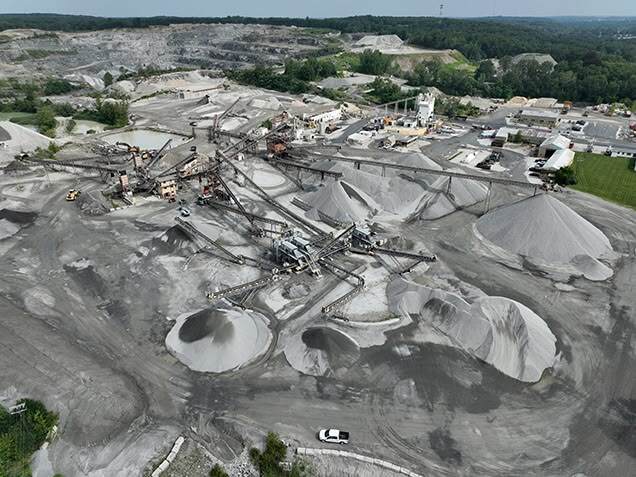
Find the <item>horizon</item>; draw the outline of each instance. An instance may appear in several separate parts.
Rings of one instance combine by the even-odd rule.
[[[79,0],[3,0],[0,13],[11,14],[58,14],[92,16],[107,18],[140,18],[165,17],[220,18],[230,16],[240,16],[254,18],[339,18],[353,16],[370,16],[472,18],[508,17],[525,18],[584,17],[599,18],[630,18],[636,16],[636,3],[631,0],[607,0],[601,4],[591,0],[534,0],[530,2],[522,0],[486,0],[477,3],[471,0],[438,0],[434,1],[404,0],[390,4],[379,0],[353,1],[327,0],[317,3],[298,2],[294,0],[272,0],[266,4],[252,0],[236,0],[230,4],[197,0],[183,0],[177,4],[166,0],[139,0],[135,2],[124,0],[112,0],[107,3],[87,2]],[[440,16],[440,4],[444,5]]]
[[[69,13],[47,12],[42,11],[40,12],[0,12],[0,16],[24,15],[29,16],[45,15],[54,16],[88,17],[106,19],[118,19],[141,18],[147,19],[158,18],[193,19],[206,19],[217,18],[221,19],[232,18],[265,19],[299,19],[320,20],[361,17],[411,18],[437,18],[461,20],[500,19],[595,19],[603,20],[607,19],[612,20],[636,20],[636,14],[632,15],[499,15],[469,16],[457,16],[445,15],[441,17],[438,15],[397,15],[375,14],[357,14],[338,16],[284,16],[280,15],[260,16],[236,14],[223,15],[217,16],[213,15],[201,16],[164,14],[148,15],[103,15],[79,13]]]

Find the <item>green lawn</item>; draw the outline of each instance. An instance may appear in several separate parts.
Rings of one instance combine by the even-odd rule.
[[[572,188],[598,196],[607,200],[631,207],[636,209],[636,174],[634,170],[635,158],[614,158],[596,154],[586,153],[577,153],[575,159],[574,166],[577,182]]]
[[[35,116],[33,113],[17,112],[0,112],[0,121],[7,121],[12,119],[13,118],[31,118]]]

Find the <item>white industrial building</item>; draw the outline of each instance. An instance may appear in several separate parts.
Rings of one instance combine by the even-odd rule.
[[[570,148],[571,141],[566,137],[559,134],[555,134],[550,136],[541,143],[539,147],[539,157],[550,158],[556,151],[568,149]]]
[[[519,121],[525,124],[553,128],[559,123],[559,116],[558,112],[542,110],[540,109],[526,109],[521,111],[519,117]]]
[[[329,123],[340,120],[342,116],[342,108],[337,108],[332,110],[331,110],[310,116],[307,119],[317,124],[322,123]]]
[[[575,155],[574,151],[570,149],[563,149],[555,152],[552,155],[545,164],[542,169],[548,171],[553,172],[558,170],[564,167],[571,165],[574,159]]]
[[[417,100],[417,119],[420,125],[424,126],[425,125],[432,121],[434,113],[435,102],[435,98],[432,94],[428,93],[425,95],[419,93]]]

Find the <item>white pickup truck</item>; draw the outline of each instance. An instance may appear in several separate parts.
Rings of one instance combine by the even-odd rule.
[[[349,432],[332,429],[321,429],[318,435],[319,440],[323,442],[341,444],[349,444]]]

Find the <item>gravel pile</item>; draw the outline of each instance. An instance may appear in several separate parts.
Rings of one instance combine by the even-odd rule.
[[[272,337],[267,325],[267,321],[261,314],[247,310],[206,308],[192,315],[179,317],[166,338],[166,346],[173,355],[192,370],[204,372],[222,372],[239,368],[243,365],[261,355],[270,344]]]
[[[433,220],[445,216],[459,208],[470,206],[486,199],[487,193],[487,188],[484,184],[473,181],[454,178],[450,184],[450,191],[448,186],[451,178],[447,177],[439,177],[431,186],[431,188],[422,200],[420,208],[416,214],[417,218],[424,220]]]
[[[539,380],[544,370],[553,365],[556,353],[556,338],[543,320],[528,308],[521,304],[503,297],[481,297],[470,303],[459,296],[442,290],[434,289],[401,279],[391,281],[388,288],[389,306],[394,313],[413,319],[417,326],[412,332],[411,338],[415,341],[424,342],[442,339],[449,345],[463,349],[473,356],[490,364],[508,376],[523,382],[535,382]]]
[[[334,329],[326,327],[313,327],[305,330],[288,344],[285,349],[285,357],[292,367],[305,374],[316,376],[332,376],[342,369],[346,370],[356,362],[360,355],[359,345],[350,337],[346,334]]]
[[[476,224],[477,230],[487,240],[512,253],[538,260],[550,264],[570,264],[588,278],[595,280],[602,280],[612,275],[611,270],[596,259],[609,258],[614,254],[609,240],[599,229],[561,202],[548,194],[541,194],[495,210],[480,218]]]
[[[380,211],[400,216],[404,218],[410,217],[431,220],[450,214],[456,210],[476,203],[485,199],[488,190],[484,185],[471,181],[454,179],[448,192],[448,178],[436,175],[403,173],[395,170],[386,170],[386,177],[381,176],[378,170],[358,170],[349,165],[341,163],[334,164],[326,161],[320,165],[343,174],[343,182],[372,198]],[[443,170],[440,166],[429,158],[419,153],[401,155],[398,162],[403,165],[426,168],[436,170]],[[336,201],[337,206],[341,203]]]
[[[359,190],[353,186],[343,181],[334,181],[323,187],[308,197],[307,203],[315,208],[307,212],[307,216],[314,220],[320,220],[320,212],[336,220],[344,223],[349,222],[359,222],[368,218],[376,212],[379,208],[375,201],[365,193]]]

